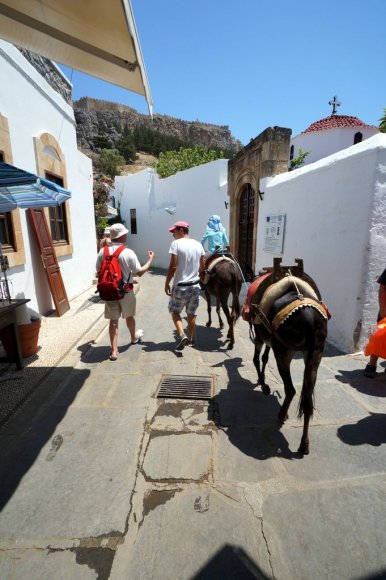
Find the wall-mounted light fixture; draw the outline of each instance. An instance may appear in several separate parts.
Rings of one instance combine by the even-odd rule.
[[[258,192],[260,200],[263,201],[264,197],[264,193],[266,192],[262,192],[261,193],[260,188]]]
[[[226,200],[224,203],[225,207],[225,209],[228,209],[229,204]]]

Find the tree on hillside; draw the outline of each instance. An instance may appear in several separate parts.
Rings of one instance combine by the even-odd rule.
[[[385,133],[386,133],[386,108],[384,108],[384,113],[382,117],[381,116],[380,121],[379,128],[380,132]]]
[[[121,155],[125,159],[126,163],[132,163],[136,160],[137,156],[136,148],[134,142],[133,138],[131,134],[126,134],[128,135],[123,136],[121,140],[117,142],[116,148]]]
[[[126,160],[122,156],[117,149],[102,149],[98,161],[98,166],[101,173],[109,176],[113,178],[114,176],[119,174],[118,167],[120,165],[124,165]]]
[[[223,151],[210,150],[202,145],[196,145],[195,147],[189,148],[181,148],[177,151],[168,151],[160,153],[158,161],[153,164],[159,176],[162,178],[168,177],[178,172],[216,160],[224,157]]]

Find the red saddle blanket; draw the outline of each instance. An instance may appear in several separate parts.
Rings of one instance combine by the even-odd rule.
[[[241,315],[244,320],[249,322],[250,318],[250,308],[253,297],[261,283],[269,276],[272,274],[270,273],[266,273],[262,275],[257,277],[251,284],[248,289],[246,298],[242,307]]]

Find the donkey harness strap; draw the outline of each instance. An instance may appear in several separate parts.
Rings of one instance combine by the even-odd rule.
[[[298,299],[292,302],[285,307],[276,314],[272,322],[272,326],[274,330],[277,330],[280,325],[296,310],[303,307],[308,306],[312,307],[317,310],[326,319],[328,318],[326,311],[323,305],[310,298],[303,298],[302,300]]]

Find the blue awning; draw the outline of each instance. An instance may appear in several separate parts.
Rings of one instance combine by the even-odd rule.
[[[51,207],[55,207],[71,198],[71,192],[64,188],[46,179],[5,163],[0,163],[0,213],[8,212],[18,208]]]

